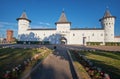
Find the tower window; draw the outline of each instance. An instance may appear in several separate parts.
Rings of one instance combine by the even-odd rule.
[[[103,36],[103,34],[100,35]]]
[[[72,35],[75,36],[75,34]]]
[[[105,24],[108,25],[108,23]]]

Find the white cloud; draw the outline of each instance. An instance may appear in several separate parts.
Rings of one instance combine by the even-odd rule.
[[[4,27],[2,26],[4,25],[0,24],[0,28]]]
[[[6,35],[6,30],[9,29],[10,29],[16,32],[17,30],[17,23],[6,22],[0,21],[0,34],[2,34]]]
[[[39,22],[40,25],[45,25],[49,26],[50,24],[51,23],[43,22]]]
[[[37,25],[32,25],[29,27],[34,28],[49,28],[49,26]]]
[[[44,22],[39,22],[35,24],[31,24],[31,26],[29,27],[34,28],[50,28],[50,26],[51,28],[50,23]]]
[[[9,26],[17,26],[17,23],[13,23],[7,22],[0,22],[0,27]]]
[[[48,23],[46,23],[46,25],[51,25]]]

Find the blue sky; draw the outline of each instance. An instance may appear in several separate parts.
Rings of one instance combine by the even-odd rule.
[[[96,27],[100,28],[101,26],[99,20],[99,19],[103,17],[105,11],[107,6],[108,6],[110,11],[112,15],[118,17],[116,18],[115,31],[115,35],[120,35],[120,11],[119,9],[120,5],[120,0],[0,0],[0,37],[6,37],[6,31],[7,29],[11,29],[14,30],[14,37],[17,37],[17,23],[16,18],[20,17],[23,11],[25,10],[28,17],[32,22],[31,23],[31,27],[34,28],[54,28],[56,27],[54,23],[57,21],[58,21],[59,18],[63,9],[64,9],[65,12],[68,20],[73,23],[72,24],[71,27],[74,28],[83,28],[87,27],[91,28]]]

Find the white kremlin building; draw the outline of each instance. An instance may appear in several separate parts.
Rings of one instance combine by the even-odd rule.
[[[68,21],[64,12],[64,10],[62,13],[58,21],[58,22],[55,23],[56,27],[57,28],[30,28],[30,26],[31,20],[28,19],[26,14],[24,11],[20,18],[17,18],[18,24],[18,37],[19,41],[23,42],[24,43],[29,43],[29,44],[34,41],[35,42],[49,42],[51,44],[74,44],[85,45],[91,42],[101,43],[99,44],[102,45],[103,45],[108,42],[120,42],[120,38],[119,36],[115,36],[114,34],[115,22],[116,17],[111,15],[112,14],[108,11],[110,10],[106,10],[105,14],[104,15],[99,21],[101,22],[101,26],[103,27],[99,28],[71,28],[71,22]]]

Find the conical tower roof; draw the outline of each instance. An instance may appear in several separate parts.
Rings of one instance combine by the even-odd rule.
[[[62,13],[60,17],[58,22],[68,22],[68,21],[64,12],[63,10]]]
[[[62,11],[61,15],[58,21],[59,22],[57,22],[54,24],[59,23],[70,23],[70,24],[72,23],[67,20],[67,19],[64,11]]]
[[[104,18],[112,16],[109,10],[107,9],[105,12],[104,17],[103,15]]]
[[[17,18],[17,20],[23,19],[28,21],[31,22],[31,20],[29,20],[26,14],[26,12],[23,12],[20,18]]]
[[[116,18],[116,17],[111,15],[110,11],[107,9],[104,14],[103,18],[100,19],[99,21],[100,21],[107,18]]]
[[[20,18],[23,18],[28,19],[26,13],[27,12],[23,12]]]

